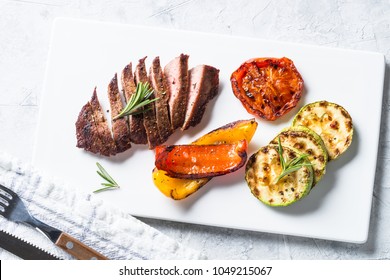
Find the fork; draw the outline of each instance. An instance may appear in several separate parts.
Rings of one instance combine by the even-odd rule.
[[[108,258],[64,232],[42,222],[31,215],[23,202],[16,193],[0,184],[0,215],[11,221],[28,225],[33,227],[42,233],[52,241],[57,246],[78,259],[85,260],[94,259],[107,260]]]

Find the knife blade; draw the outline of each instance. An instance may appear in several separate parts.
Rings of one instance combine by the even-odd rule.
[[[61,260],[54,255],[39,248],[13,235],[2,230],[0,230],[0,247],[13,254],[25,260]]]

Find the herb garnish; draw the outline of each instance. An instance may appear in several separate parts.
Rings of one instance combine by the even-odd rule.
[[[103,185],[104,187],[94,191],[94,193],[97,193],[108,190],[116,189],[120,187],[116,182],[101,165],[97,162],[96,163],[96,164],[99,169],[97,172],[99,175],[99,176],[103,178],[107,183],[101,183],[102,187]]]
[[[288,162],[286,162],[283,156],[283,149],[280,141],[280,137],[278,137],[278,151],[281,165],[283,170],[282,171],[280,175],[276,178],[274,184],[278,183],[280,179],[289,174],[296,171],[305,166],[312,166],[312,164],[310,163],[304,162],[304,159],[309,155],[305,154],[302,154]]]
[[[139,82],[137,85],[136,92],[131,96],[124,109],[116,116],[112,119],[114,120],[125,116],[138,114],[143,112],[146,110],[139,110],[143,107],[157,100],[159,98],[149,99],[153,93],[154,92],[147,81],[146,83]]]

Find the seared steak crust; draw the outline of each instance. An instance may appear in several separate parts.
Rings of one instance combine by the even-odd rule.
[[[116,155],[116,149],[115,144],[112,138],[107,122],[104,117],[101,107],[98,100],[95,87],[90,103],[89,102],[83,106],[76,122],[76,127],[77,147],[82,148],[88,151],[96,154],[100,154],[105,156]]]
[[[153,102],[142,108],[144,109],[143,116],[143,122],[146,132],[149,149],[154,149],[157,145],[161,144],[161,143],[157,126],[155,107],[155,103]],[[145,62],[146,56],[145,58],[140,59],[135,71],[135,79],[137,84],[140,82],[145,83],[149,83],[149,81],[146,69]],[[150,97],[150,99],[155,98],[154,92]]]
[[[168,91],[170,96],[169,101],[170,121],[171,119],[172,129],[174,130],[182,126],[184,121],[187,104],[188,88],[188,55],[181,54],[180,56],[174,59],[165,66],[164,70],[164,74]]]
[[[153,61],[149,73],[149,77],[155,96],[155,97],[159,99],[155,102],[156,118],[158,131],[160,138],[160,144],[166,142],[169,137],[173,132],[169,116],[169,109],[168,104],[169,96],[169,92],[167,91],[161,66],[159,57],[156,57]]]
[[[130,132],[128,124],[127,117],[120,118],[113,120],[115,116],[117,116],[123,109],[123,105],[120,94],[118,86],[117,73],[111,81],[108,87],[108,94],[111,111],[112,126],[113,136],[118,153],[123,152],[127,150],[131,147],[130,136]]]
[[[147,137],[145,129],[143,122],[143,114],[139,114],[137,115],[133,115],[129,116],[130,140],[132,142],[136,144],[147,144]],[[122,83],[122,87],[124,92],[124,96],[127,103],[130,98],[136,91],[136,86],[134,77],[132,71],[132,65],[130,62],[123,70],[121,79]]]
[[[211,66],[205,65],[199,65],[189,70],[189,94],[184,124],[181,129],[184,130],[188,129],[191,126],[195,126],[200,123],[204,114],[207,105],[209,101],[215,97],[218,93],[219,83],[219,70]]]

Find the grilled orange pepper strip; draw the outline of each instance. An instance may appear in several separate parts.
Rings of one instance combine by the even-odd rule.
[[[246,148],[247,150],[247,143],[245,139],[231,144],[199,145],[183,145],[161,146],[156,147],[156,160],[155,164],[158,169],[166,171],[168,175],[175,178],[190,179],[208,178],[222,175],[236,171],[245,164],[247,157]]]

